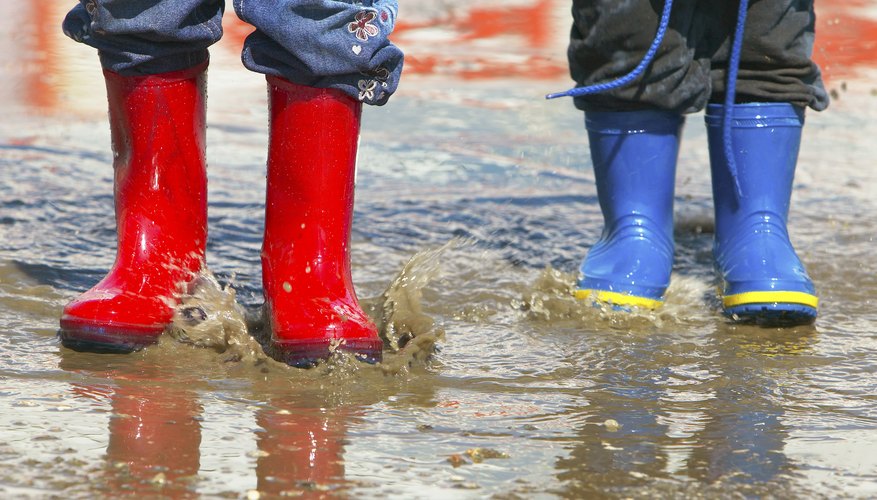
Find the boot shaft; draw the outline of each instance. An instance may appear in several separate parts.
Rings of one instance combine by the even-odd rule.
[[[207,235],[207,204],[205,142],[206,64],[171,73],[139,77],[127,77],[105,70],[114,163],[114,196],[119,239],[118,264],[128,268],[155,265],[153,253],[163,254],[189,268],[193,259],[203,259]],[[167,241],[157,244],[160,239],[149,237],[160,232]]]
[[[732,107],[731,140],[736,168],[736,181],[740,187],[741,195],[736,194],[734,174],[725,155],[722,125],[724,106],[716,104],[709,104],[705,118],[707,126],[717,235],[727,234],[751,218],[769,219],[784,229],[787,220],[804,119],[804,110],[785,103],[750,103],[736,105]]]
[[[301,86],[275,77],[269,77],[270,130],[267,179],[265,234],[263,245],[263,266],[300,268],[306,271],[297,281],[298,288],[342,281],[348,289],[352,289],[349,261],[349,245],[354,203],[354,183],[362,104],[339,91]],[[270,282],[277,272],[265,272],[266,287],[281,286]]]
[[[680,137],[684,119],[681,115],[659,111],[634,111],[630,112],[586,112],[586,124],[599,201],[605,224],[605,230],[609,231],[621,219],[631,216],[653,218],[663,232],[672,233],[672,219],[676,164],[678,157]]]

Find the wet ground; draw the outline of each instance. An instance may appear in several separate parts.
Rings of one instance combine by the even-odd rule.
[[[55,335],[62,306],[100,278],[115,258],[111,158],[103,82],[92,50],[64,39],[57,28],[67,2],[14,3],[0,7],[0,386],[0,496],[11,498],[109,498],[134,493],[154,497],[539,497],[877,497],[877,267],[874,250],[877,137],[877,9],[873,1],[821,2],[817,54],[835,98],[829,112],[809,113],[791,213],[791,235],[820,292],[821,314],[814,326],[782,330],[732,325],[719,315],[711,259],[711,202],[702,116],[689,116],[679,165],[674,278],[665,308],[655,313],[622,314],[577,303],[569,295],[578,263],[602,227],[580,116],[568,102],[545,102],[541,95],[570,86],[564,67],[567,1],[405,0],[397,40],[409,52],[407,78],[389,106],[365,112],[353,241],[354,278],[360,296],[391,338],[415,335],[415,340],[376,368],[343,360],[311,370],[292,369],[267,359],[248,334],[258,317],[266,137],[265,80],[244,70],[238,62],[239,43],[248,30],[230,19],[226,39],[212,51],[208,124],[210,210],[208,260],[216,281],[207,275],[193,298],[209,312],[206,323],[134,355],[81,354],[61,348]]]

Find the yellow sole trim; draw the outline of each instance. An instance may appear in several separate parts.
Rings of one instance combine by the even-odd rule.
[[[805,305],[814,308],[818,307],[818,298],[814,295],[802,292],[796,292],[770,291],[768,292],[747,292],[723,297],[723,306],[726,308],[750,304],[775,303],[784,303]]]
[[[662,305],[663,301],[614,292],[599,290],[583,289],[585,290],[576,290],[574,293],[575,298],[581,300],[592,298],[597,301],[620,306],[631,306],[652,309],[656,309]]]

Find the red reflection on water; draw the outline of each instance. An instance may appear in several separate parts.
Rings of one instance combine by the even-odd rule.
[[[305,408],[290,404],[279,403],[278,409],[267,409],[259,412],[256,423],[265,431],[258,436],[258,448],[261,452],[257,464],[258,491],[270,495],[283,496],[296,492],[323,491],[327,493],[344,486],[344,447],[347,437],[347,420],[352,417],[346,408],[333,408],[329,410],[318,408]]]
[[[109,442],[107,450],[108,472],[108,483],[113,489],[113,495],[129,494],[136,495],[159,493],[163,496],[175,498],[193,498],[197,495],[192,489],[192,480],[197,477],[200,464],[201,427],[198,419],[202,411],[194,393],[181,390],[158,390],[132,385],[118,388],[112,398],[113,414],[109,427]]]
[[[110,401],[112,407],[105,468],[98,487],[110,498],[142,496],[161,498],[199,498],[197,490],[200,466],[203,410],[196,392],[177,387],[152,385],[159,380],[144,374],[131,375],[115,374],[117,386],[94,384],[71,384],[71,391],[79,398],[99,402]],[[329,408],[301,406],[291,402],[274,400],[271,406],[260,410],[256,417],[259,428],[256,437],[259,452],[256,467],[258,492],[271,498],[290,496],[310,498],[342,497],[341,492],[351,484],[345,477],[344,449],[348,441],[347,431],[350,424],[360,418],[360,410],[343,406]],[[78,369],[68,360],[62,360],[62,368],[73,372]]]
[[[55,109],[59,104],[58,93],[51,83],[51,79],[57,72],[57,65],[64,62],[57,60],[57,43],[62,42],[59,23],[54,15],[58,7],[50,0],[36,0],[21,4],[20,8],[26,9],[25,18],[31,18],[33,22],[24,24],[25,28],[29,28],[31,32],[25,34],[24,40],[31,41],[20,61],[16,61],[20,66],[29,65],[24,67],[23,74],[25,80],[21,86],[24,94],[22,98],[34,108],[48,110]]]
[[[466,79],[483,79],[517,77],[536,79],[554,79],[567,75],[567,68],[552,46],[552,18],[556,10],[556,0],[539,0],[531,4],[520,6],[473,7],[460,17],[453,16],[416,23],[406,22],[403,17],[397,24],[394,36],[403,47],[412,46],[406,53],[405,70],[406,74],[440,74]],[[419,35],[426,30],[431,30],[442,26],[454,35],[451,39],[438,44],[419,43]],[[476,46],[475,42],[482,42],[487,40],[496,41],[493,51]]]
[[[873,0],[844,0],[842,1],[822,1],[816,3],[817,8],[816,44],[813,57],[822,69],[826,80],[856,76],[863,69],[877,67],[877,7]]]
[[[102,487],[109,498],[144,496],[166,498],[196,498],[195,483],[200,466],[201,427],[199,421],[202,411],[196,393],[181,389],[150,386],[145,379],[123,380],[121,385],[115,388],[109,386],[73,384],[71,389],[77,397],[98,401],[109,399],[113,408],[109,425],[109,438]]]

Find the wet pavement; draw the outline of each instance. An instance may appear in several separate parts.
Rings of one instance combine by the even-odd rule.
[[[396,40],[408,52],[404,82],[389,105],[364,112],[353,241],[353,274],[359,296],[390,338],[415,337],[401,352],[387,351],[383,366],[365,366],[345,359],[310,370],[291,369],[266,357],[251,335],[258,327],[267,122],[265,80],[241,67],[238,48],[249,29],[229,16],[225,39],[212,50],[208,112],[210,271],[193,298],[207,312],[207,321],[181,335],[172,329],[159,345],[131,355],[86,354],[62,349],[55,335],[63,304],[99,280],[114,261],[115,243],[106,98],[95,53],[64,38],[58,27],[68,2],[43,1],[0,6],[0,173],[0,495],[11,498],[111,498],[136,494],[153,498],[398,497],[412,498],[753,497],[874,497],[877,493],[877,267],[874,256],[877,131],[877,3],[864,1],[820,2],[816,55],[835,99],[828,112],[808,114],[791,213],[791,236],[821,295],[820,316],[814,326],[780,330],[730,324],[719,313],[711,255],[711,201],[705,131],[700,114],[688,118],[677,176],[676,259],[666,306],[657,312],[625,314],[576,302],[569,295],[579,261],[602,228],[581,116],[569,102],[544,101],[543,94],[569,87],[564,58],[569,4],[562,0],[405,0]]]

